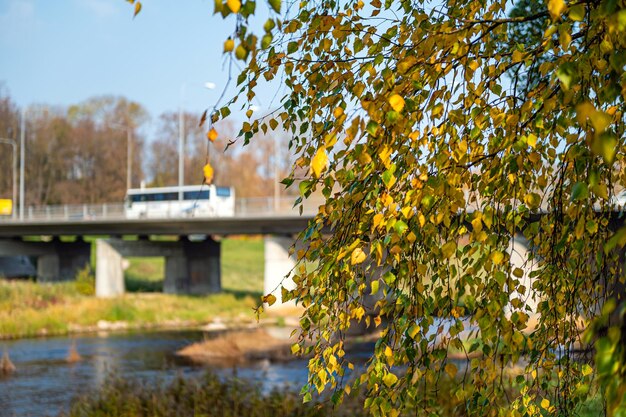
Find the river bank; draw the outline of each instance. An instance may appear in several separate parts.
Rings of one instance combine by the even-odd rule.
[[[148,329],[174,329],[193,328],[214,323],[240,325],[256,321],[252,310],[260,303],[263,286],[264,245],[262,239],[222,239],[222,293],[203,296],[191,296],[171,295],[161,293],[164,263],[162,258],[131,258],[125,275],[127,295],[112,299],[98,299],[85,290],[89,285],[88,281],[53,283],[36,283],[29,281],[0,279],[0,339],[74,334],[105,331]]]
[[[100,299],[78,293],[72,283],[42,284],[15,281],[11,282],[0,282],[0,339],[12,339],[24,337],[60,335],[90,332],[141,329],[176,329],[202,326],[216,322],[254,323],[253,308],[257,306],[259,299],[250,295],[239,295],[231,293],[216,294],[203,297],[180,296],[157,293],[141,293],[129,294],[113,299]]]

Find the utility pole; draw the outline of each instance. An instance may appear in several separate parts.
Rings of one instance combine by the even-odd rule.
[[[132,131],[129,125],[126,129],[127,133],[127,190],[131,189],[132,181]]]
[[[278,212],[280,208],[279,199],[279,195],[280,191],[279,186],[279,152],[277,135],[275,135],[273,143],[274,147],[274,182],[273,180],[274,186],[274,212]]]
[[[184,90],[185,84],[181,85],[180,95],[179,118],[179,133],[178,150],[179,154],[178,173],[178,183],[179,189],[178,196],[178,200],[181,201],[183,200],[183,193],[182,188],[184,184],[184,139],[185,129],[184,125],[183,104]]]
[[[25,150],[25,119],[26,109],[22,108],[21,120],[20,137],[20,192],[19,215],[19,219],[22,220],[24,219],[24,172]]]
[[[17,215],[16,204],[17,206],[17,144],[15,140],[11,139],[4,138],[0,138],[0,143],[7,144],[12,147],[12,218],[15,219]]]

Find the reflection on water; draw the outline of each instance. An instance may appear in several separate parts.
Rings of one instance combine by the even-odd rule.
[[[172,353],[189,344],[202,339],[202,332],[162,332],[75,336],[77,350],[83,361],[69,364],[66,360],[73,339],[65,337],[8,341],[0,341],[0,351],[6,346],[17,369],[15,374],[0,378],[0,417],[57,415],[61,409],[66,409],[73,397],[88,392],[101,385],[112,371],[119,376],[136,378],[152,381],[165,381],[179,375],[201,375],[206,368],[198,367],[175,358]],[[303,360],[286,363],[271,363],[264,361],[258,364],[237,370],[237,376],[262,383],[263,389],[267,391],[287,383],[293,386],[300,386],[306,382],[306,366]],[[231,374],[231,369],[219,369],[219,374]]]

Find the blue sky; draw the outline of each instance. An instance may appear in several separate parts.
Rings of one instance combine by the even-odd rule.
[[[213,16],[213,0],[143,0],[143,11],[133,20],[132,6],[124,0],[0,0],[0,82],[4,82],[11,95],[20,107],[36,103],[65,106],[80,102],[92,96],[109,94],[122,95],[143,104],[154,118],[164,111],[178,109],[182,97],[184,108],[189,111],[199,112],[215,104],[227,79],[227,69],[222,53],[222,43],[235,26],[232,17],[225,21],[219,16]],[[205,82],[215,83],[217,88],[209,90],[204,87]]]

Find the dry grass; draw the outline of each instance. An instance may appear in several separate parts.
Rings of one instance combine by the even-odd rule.
[[[219,317],[225,320],[254,321],[253,308],[257,305],[258,299],[252,296],[228,294],[215,294],[202,297],[180,296],[156,293],[148,294],[130,294],[114,299],[99,299],[79,294],[71,283],[47,284],[43,285],[30,282],[0,281],[0,338],[10,338],[40,335],[65,334],[70,332],[98,330],[98,322],[122,323],[119,327],[130,328],[179,327],[201,325]]]
[[[290,356],[290,348],[291,342],[287,339],[277,339],[263,329],[250,330],[231,332],[190,345],[180,350],[175,354],[199,363],[227,365],[239,364],[254,360],[266,359],[277,360],[287,360]]]

